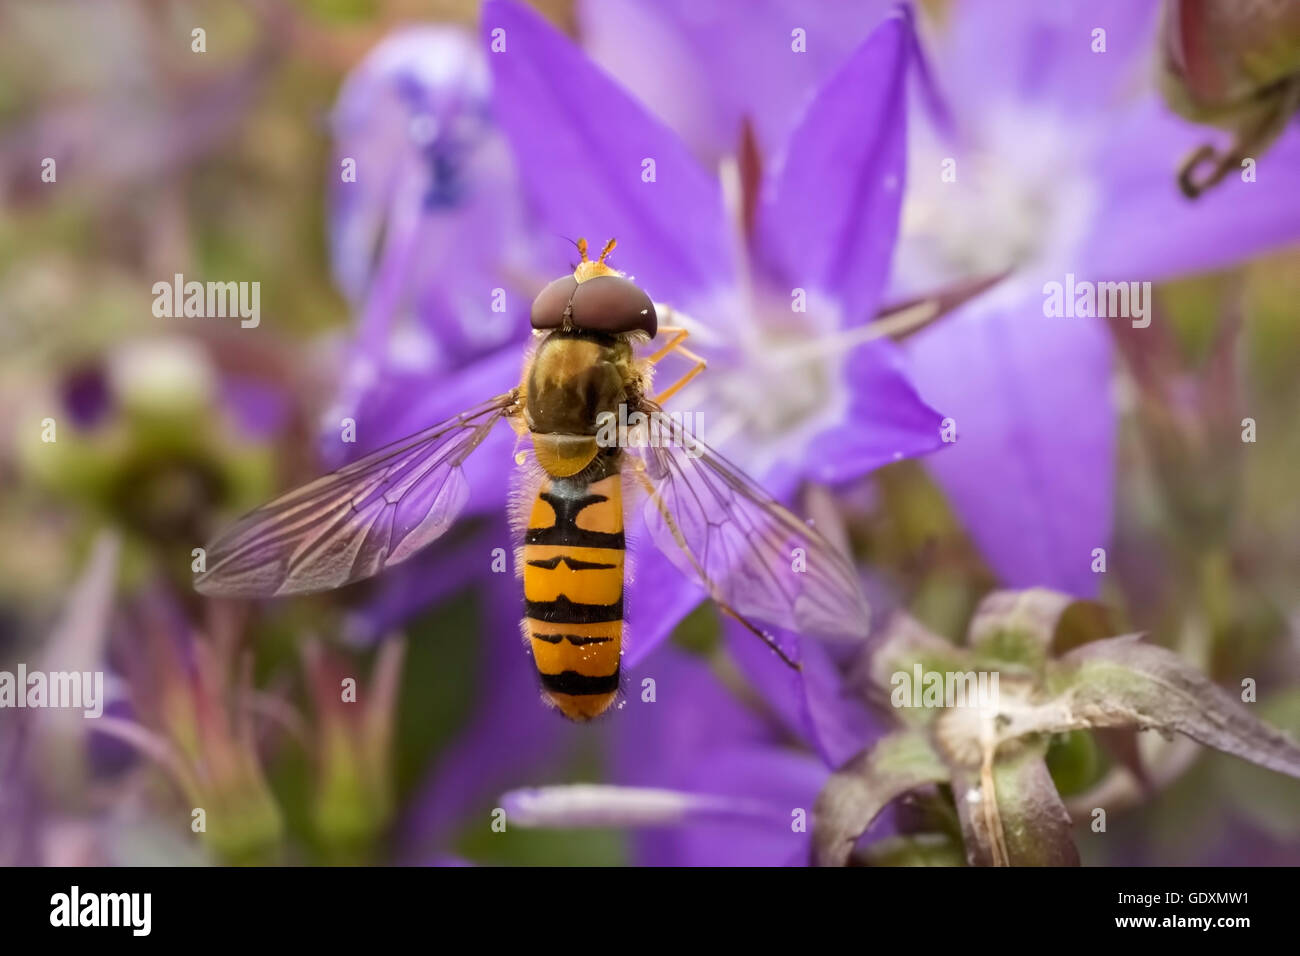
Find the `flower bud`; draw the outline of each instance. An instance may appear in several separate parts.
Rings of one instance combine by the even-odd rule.
[[[1255,157],[1277,136],[1300,105],[1300,5],[1288,0],[1262,0],[1248,4],[1237,0],[1165,0],[1160,33],[1160,83],[1168,106],[1180,115],[1197,122],[1218,126],[1235,133],[1234,146],[1220,155],[1208,145],[1196,150],[1183,166],[1179,179],[1184,192],[1193,197],[1218,181],[1248,157]],[[1211,163],[1208,173],[1200,172],[1205,163]]]
[[[304,661],[315,712],[316,791],[313,802],[313,818],[319,838],[334,862],[346,863],[363,862],[391,820],[394,808],[391,766],[392,735],[405,646],[403,639],[391,638],[381,646],[371,678],[362,685],[348,661],[311,641],[303,646]]]

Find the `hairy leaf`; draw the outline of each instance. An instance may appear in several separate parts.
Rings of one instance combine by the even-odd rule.
[[[1086,642],[1110,636],[1114,633],[1107,608],[1094,602],[1082,601],[1060,592],[1039,588],[1022,591],[998,591],[987,595],[976,610],[968,631],[968,646],[981,658],[1025,667],[1040,672],[1052,651],[1059,652]]]
[[[1138,634],[1082,645],[1051,666],[1049,676],[1050,699],[1039,706],[1010,715],[1003,728],[1003,737],[1034,731],[1052,731],[1096,727],[1126,727],[1153,728],[1181,733],[1203,744],[1291,776],[1300,778],[1300,747],[1285,734],[1255,718],[1245,706],[1174,652],[1138,641]]]
[[[814,862],[821,866],[842,866],[847,863],[856,841],[890,802],[909,791],[925,785],[947,782],[949,772],[924,737],[917,732],[903,731],[884,737],[872,748],[860,754],[831,776],[819,795],[814,808],[813,838]]]
[[[980,768],[962,768],[953,774],[953,791],[962,825],[968,863],[978,866],[1073,866],[1079,864],[1079,856],[1072,837],[1070,816],[1059,796],[1045,762],[1046,740],[1041,740],[1030,746],[1022,747]]]
[[[924,673],[935,672],[966,671],[970,669],[969,655],[961,648],[928,630],[925,626],[905,613],[898,612],[889,619],[869,656],[865,657],[851,678],[855,689],[869,702],[887,703],[894,688],[894,676],[900,673],[912,676],[918,663]],[[929,708],[895,710],[900,719],[923,724],[932,720],[937,711]]]

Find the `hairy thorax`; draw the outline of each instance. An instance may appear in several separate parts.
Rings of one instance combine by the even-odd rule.
[[[606,412],[616,415],[620,404],[628,402],[636,389],[636,376],[629,343],[621,338],[576,331],[558,331],[550,333],[538,348],[525,378],[525,417],[539,462],[551,476],[562,477],[577,474],[594,460],[599,450],[596,441],[599,416]]]

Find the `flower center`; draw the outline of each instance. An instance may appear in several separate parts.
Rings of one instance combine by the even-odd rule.
[[[1053,272],[1065,266],[1087,235],[1095,205],[1095,188],[1082,159],[1092,152],[1078,128],[1052,112],[1028,112],[1023,108],[993,109],[987,124],[977,131],[974,148],[963,150],[922,130],[913,145],[896,267],[899,280],[908,288],[1013,269],[1019,272]]]
[[[732,349],[708,350],[709,370],[699,379],[700,387],[684,397],[694,410],[704,410],[701,437],[713,447],[724,448],[736,437],[746,450],[743,467],[758,475],[780,460],[797,456],[804,443],[823,428],[838,421],[847,399],[844,393],[842,364],[847,351],[814,330],[825,329],[828,336],[838,335],[834,305],[809,299],[807,313],[793,313],[788,298],[759,296],[756,318],[742,326],[746,333],[731,343]]]

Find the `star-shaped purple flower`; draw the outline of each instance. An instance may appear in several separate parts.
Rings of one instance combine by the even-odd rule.
[[[708,370],[673,400],[673,407],[694,412],[702,420],[701,437],[785,498],[803,481],[838,483],[856,479],[879,465],[939,448],[941,417],[921,399],[901,370],[898,351],[871,327],[888,273],[904,185],[906,83],[912,48],[910,21],[900,14],[887,19],[814,96],[785,146],[784,159],[759,183],[749,184],[733,163],[718,177],[702,168],[680,139],[541,18],[515,3],[502,0],[485,5],[482,23],[492,73],[495,114],[514,149],[529,209],[553,241],[539,243],[543,260],[556,275],[572,267],[569,237],[618,238],[617,264],[694,332],[687,345],[708,361]],[[628,664],[637,664],[703,595],[657,568],[664,559],[642,548],[628,606],[656,608],[629,640]]]
[[[901,295],[957,277],[1014,270],[998,288],[908,343],[909,367],[923,395],[955,420],[959,440],[927,462],[996,572],[1011,587],[1046,585],[1084,596],[1097,592],[1092,551],[1110,542],[1116,417],[1109,319],[1044,317],[1043,284],[1066,280],[1154,282],[1233,263],[1300,238],[1300,129],[1293,125],[1251,170],[1192,203],[1180,194],[1175,178],[1180,161],[1212,135],[1172,115],[1152,88],[1157,5],[1116,1],[1044,4],[1035,0],[968,0],[955,6],[933,42],[936,83],[947,96],[947,109],[919,111],[931,120],[911,125],[907,191],[891,290]],[[749,115],[772,150],[772,131],[789,127],[793,109],[846,54],[845,43],[862,36],[886,3],[846,4],[815,10],[783,0],[766,0],[756,8],[681,0],[614,0],[581,5],[582,20],[596,59],[627,83],[644,85],[655,111],[687,134],[698,155],[717,153],[716,132]],[[794,63],[779,55],[796,29],[804,32],[807,53]],[[661,63],[688,62],[692,85],[666,75]]]

